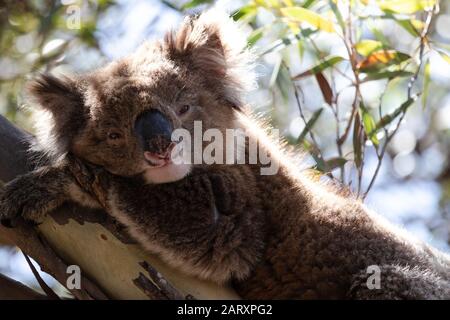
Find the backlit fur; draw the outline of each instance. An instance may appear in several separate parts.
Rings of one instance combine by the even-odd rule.
[[[215,11],[210,11],[198,17],[187,17],[178,30],[168,33],[164,40],[146,43],[133,54],[89,74],[63,79],[45,75],[29,86],[47,121],[38,121],[40,147],[52,158],[52,165],[16,179],[8,185],[2,201],[0,214],[4,218],[16,217],[19,204],[26,219],[39,220],[48,208],[52,208],[67,200],[73,200],[96,207],[95,200],[78,187],[70,173],[70,163],[64,160],[70,155],[103,168],[102,176],[106,183],[107,211],[128,228],[129,232],[146,250],[158,254],[168,263],[186,273],[220,283],[232,283],[242,298],[261,299],[437,299],[450,298],[450,260],[448,256],[418,241],[400,229],[392,226],[353,197],[324,184],[300,169],[295,160],[279,143],[267,137],[265,125],[255,121],[242,102],[242,94],[248,92],[255,83],[252,55],[246,48],[245,38],[231,19]],[[243,128],[255,138],[280,167],[275,175],[261,175],[261,164],[231,165],[186,165],[182,167],[151,168],[145,163],[142,149],[134,131],[134,123],[139,115],[150,109],[160,110],[177,128],[185,128],[192,133],[194,120],[202,121],[203,129],[216,128],[225,133],[226,128]],[[367,287],[370,266],[377,266],[381,269],[379,290]],[[187,114],[180,116],[176,111],[183,105],[192,106]],[[109,132],[120,133],[121,139],[108,141]]]

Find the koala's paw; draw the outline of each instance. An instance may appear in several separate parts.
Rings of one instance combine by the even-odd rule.
[[[24,176],[16,179],[7,184],[0,196],[0,223],[5,226],[9,227],[13,227],[17,224],[17,220],[22,218],[35,224],[39,224],[42,223],[47,213],[55,207],[56,200],[55,198],[48,189],[38,183],[33,179]]]

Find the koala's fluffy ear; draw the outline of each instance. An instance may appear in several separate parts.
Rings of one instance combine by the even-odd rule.
[[[71,141],[74,136],[84,124],[86,119],[83,101],[83,96],[77,83],[73,80],[69,78],[58,78],[52,75],[46,74],[41,74],[28,85],[28,93],[37,104],[40,110],[45,111],[37,118],[36,124],[38,142],[48,144],[43,146],[46,153],[52,156],[59,157],[67,152]]]
[[[217,87],[225,90],[224,92],[232,102],[239,102],[240,92],[254,89],[256,81],[254,71],[254,57],[248,49],[245,34],[227,14],[214,10],[209,10],[196,18],[187,17],[177,31],[168,33],[165,39],[165,44],[171,58],[188,64],[188,67],[197,70],[205,77],[209,84],[213,84]]]
[[[28,85],[28,91],[30,94],[38,103],[40,107],[50,112],[56,116],[60,115],[69,111],[68,109],[76,108],[76,105],[81,102],[82,97],[76,86],[75,82],[66,77],[61,79],[49,74],[41,74]]]

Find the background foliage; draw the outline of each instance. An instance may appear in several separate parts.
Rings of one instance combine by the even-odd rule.
[[[259,57],[258,68],[260,89],[247,96],[255,111],[269,118],[274,127],[279,128],[287,141],[308,151],[307,165],[345,183],[372,207],[393,221],[403,225],[419,237],[444,250],[449,250],[450,216],[450,29],[450,6],[448,1],[426,0],[284,0],[222,1],[202,0],[180,1],[176,0],[92,1],[85,0],[45,1],[7,1],[0,2],[0,113],[27,130],[33,131],[23,91],[26,81],[38,72],[70,73],[86,71],[130,52],[146,38],[160,38],[163,33],[178,23],[184,14],[201,12],[213,4],[225,7],[249,33],[248,44]],[[23,277],[31,281],[28,271],[21,272],[22,259],[0,250],[0,271],[10,275]]]

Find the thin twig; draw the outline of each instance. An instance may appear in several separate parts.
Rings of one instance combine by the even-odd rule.
[[[298,92],[299,90],[294,81],[291,81],[293,88],[296,101],[299,111],[300,116],[305,125],[306,126],[308,122],[304,113],[303,110],[302,102]],[[308,133],[310,135],[312,142],[313,140],[314,147],[321,159],[324,159],[320,149],[316,138],[314,133],[310,129]],[[283,66],[287,69],[288,72],[291,76],[291,72],[289,67],[283,60],[282,62]]]
[[[412,99],[413,93],[413,87],[419,75],[421,68],[423,64],[423,59],[425,46],[427,42],[427,38],[436,8],[437,7],[433,7],[427,14],[424,28],[421,34],[420,39],[419,55],[418,57],[419,61],[417,69],[413,76],[410,79],[408,83],[407,96],[407,100]],[[390,135],[386,134],[386,139],[381,151],[378,155],[378,161],[377,166],[370,182],[363,196],[363,200],[366,198],[368,193],[372,188],[377,177],[382,164],[383,159],[389,143],[398,131],[404,118],[406,114],[406,110],[403,111],[395,128]]]
[[[352,8],[351,1],[349,1],[348,9],[348,13],[347,26],[344,30],[344,45],[348,54],[352,72],[354,77],[353,85],[355,88],[355,96],[353,101],[352,106],[351,116],[344,134],[338,142],[344,143],[350,130],[353,119],[357,116],[357,110],[359,109],[359,105],[362,100],[362,95],[360,89],[360,85],[359,72],[357,64],[357,58],[358,56],[354,44],[352,30],[353,30],[352,23]],[[365,146],[363,143],[361,153],[361,162],[359,166],[357,166],[358,177],[357,192],[358,197],[361,190],[361,185],[363,173],[364,162]]]
[[[300,116],[306,126],[308,122],[304,114],[302,105],[301,100],[298,93],[298,89],[296,85],[293,83],[295,99],[298,107]],[[312,131],[312,127],[308,132],[314,145],[314,147],[317,152],[322,160],[324,159],[323,155],[320,148],[317,140],[314,133]]]

